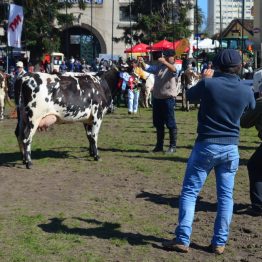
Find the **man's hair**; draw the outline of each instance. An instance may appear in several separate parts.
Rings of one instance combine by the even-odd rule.
[[[239,66],[229,67],[221,67],[223,66],[219,67],[219,68],[221,72],[226,73],[232,74],[236,74],[236,75],[240,73],[241,67],[241,65],[237,65]]]

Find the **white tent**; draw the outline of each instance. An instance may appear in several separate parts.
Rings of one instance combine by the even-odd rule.
[[[210,39],[211,38],[205,38],[207,39],[200,40],[197,46],[197,42],[198,41],[194,40],[193,45],[196,49],[198,46],[198,49],[213,49],[219,47],[219,41]]]

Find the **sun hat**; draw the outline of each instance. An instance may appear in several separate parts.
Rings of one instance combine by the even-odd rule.
[[[24,67],[24,66],[22,61],[18,61],[16,64],[17,67]]]
[[[124,64],[121,64],[121,68],[122,67],[126,68],[130,66],[126,63],[122,63]]]
[[[238,51],[233,49],[225,49],[221,51],[214,57],[213,64],[217,67],[225,67],[225,68],[238,66],[239,65],[241,64],[241,57]]]

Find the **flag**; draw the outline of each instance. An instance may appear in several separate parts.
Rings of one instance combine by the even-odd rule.
[[[10,4],[9,6],[9,10],[8,29],[7,33],[8,41],[8,46],[20,48],[21,46],[21,39],[23,23],[24,16],[23,13],[23,7],[18,5],[12,4]]]

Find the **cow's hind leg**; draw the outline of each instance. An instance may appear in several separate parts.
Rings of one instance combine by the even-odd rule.
[[[92,155],[92,158],[95,154],[95,150],[93,141],[92,136],[92,125],[91,125],[84,123],[84,126],[86,133],[89,143],[89,153],[91,157]]]
[[[3,120],[4,118],[4,96],[1,92],[0,97],[0,120]]]
[[[95,117],[92,125],[84,124],[86,132],[86,134],[90,144],[89,149],[90,155],[94,157],[94,160],[98,161],[100,158],[99,154],[98,153],[97,142],[98,138],[98,134],[101,126],[102,120],[103,119],[98,119]]]
[[[19,121],[18,121],[15,131],[15,133],[18,143],[19,148],[22,156],[23,164],[25,164],[26,163],[25,158],[24,150],[22,140],[22,132]]]
[[[4,118],[4,107],[1,106],[0,109],[0,120],[3,120]]]

